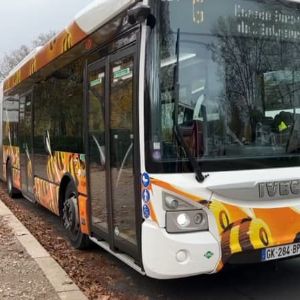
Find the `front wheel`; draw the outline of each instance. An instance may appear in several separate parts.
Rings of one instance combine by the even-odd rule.
[[[64,201],[63,206],[63,212],[62,216],[64,228],[65,228],[68,234],[69,239],[73,247],[77,249],[85,249],[89,247],[90,243],[88,236],[82,233],[80,229],[79,211],[78,206],[78,195],[76,187],[74,183],[70,182],[66,189]]]

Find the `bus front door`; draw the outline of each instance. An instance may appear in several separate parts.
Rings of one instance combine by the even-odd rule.
[[[33,194],[33,165],[32,161],[33,153],[33,138],[32,115],[32,93],[30,92],[20,97],[20,124],[19,128],[20,158],[21,180],[21,187],[22,193],[30,199],[34,199]]]
[[[110,244],[110,248],[114,251],[124,252],[138,259],[139,255],[139,233],[138,216],[140,215],[138,203],[138,188],[139,176],[137,130],[135,94],[136,88],[136,69],[135,48],[130,48],[106,59],[95,63],[88,67],[88,83],[89,89],[87,102],[88,122],[88,163],[89,197],[91,204],[91,219],[92,231]]]
[[[126,249],[132,256],[136,256],[135,250],[137,249],[137,222],[136,218],[137,204],[135,190],[135,176],[138,168],[135,164],[136,145],[137,138],[134,133],[134,128],[138,127],[134,118],[135,96],[135,57],[130,53],[121,53],[116,56],[111,58],[110,67],[110,95],[109,100],[110,104],[109,123],[109,135],[110,149],[109,170],[111,190],[112,214],[112,234],[114,246],[119,249]]]

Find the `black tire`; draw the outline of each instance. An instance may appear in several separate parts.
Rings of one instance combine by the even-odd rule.
[[[64,199],[62,211],[62,219],[63,225],[67,232],[69,240],[74,248],[79,249],[87,249],[90,245],[90,241],[89,237],[81,232],[80,227],[78,203],[78,193],[75,185],[72,181],[67,186]]]
[[[8,195],[12,198],[16,198],[20,196],[20,191],[17,190],[13,185],[13,176],[12,167],[10,162],[7,163],[6,172],[6,177],[7,191]]]

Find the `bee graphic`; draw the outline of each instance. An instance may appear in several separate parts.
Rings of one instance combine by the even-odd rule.
[[[203,5],[205,1],[206,0],[193,0],[193,22],[197,24],[200,24],[204,22],[204,16]]]
[[[66,34],[63,40],[63,52],[68,51],[72,46],[72,37],[70,33],[71,32],[66,32]]]
[[[18,70],[14,75],[14,79],[13,77],[14,83],[13,81],[14,85],[15,86],[21,82],[21,70]]]
[[[30,69],[30,75],[34,74],[37,70],[37,62],[35,57],[31,62]]]

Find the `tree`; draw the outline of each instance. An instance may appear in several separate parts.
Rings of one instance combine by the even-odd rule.
[[[37,38],[36,39],[32,41],[32,45],[34,49],[35,48],[41,46],[42,46],[48,42],[51,38],[55,36],[56,32],[54,31],[48,31],[50,32],[46,33],[39,34]]]
[[[9,73],[12,69],[16,66],[35,48],[43,45],[49,41],[56,33],[54,31],[50,31],[47,33],[43,33],[38,36],[35,40],[33,40],[29,46],[25,45],[22,45],[18,48],[14,50],[10,53],[4,55],[4,56],[0,61],[0,81],[2,81]]]
[[[18,48],[19,49],[14,50],[9,54],[5,54],[5,55],[0,62],[0,80],[3,80],[9,73],[24,57],[30,53],[30,48],[24,45],[23,45]]]
[[[267,110],[275,110],[293,107],[297,89],[295,78],[300,67],[299,50],[299,42],[293,38],[288,37],[288,33],[299,29],[287,22],[279,21],[274,21],[278,8],[275,1],[272,10],[269,4],[261,11],[268,11],[273,16],[271,21],[260,20],[254,15],[243,17],[219,17],[213,28],[213,33],[216,38],[208,47],[212,54],[212,58],[220,67],[219,71],[220,81],[224,80],[226,92],[222,91],[219,96],[223,103],[222,108],[231,127],[239,138],[246,138],[247,142],[253,141],[256,137],[257,124],[263,120]],[[238,30],[243,22],[244,29]]]

